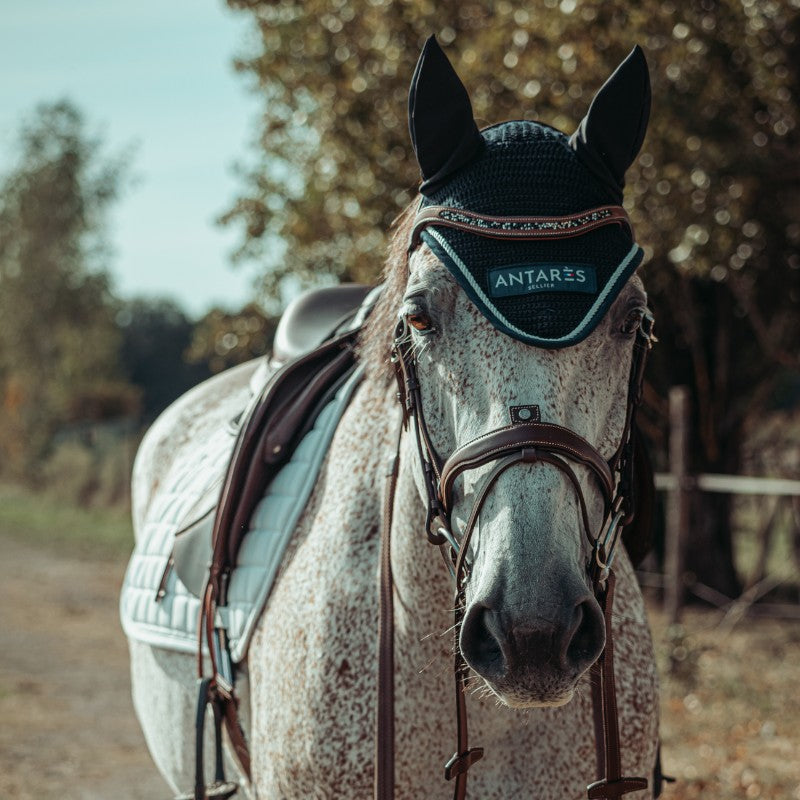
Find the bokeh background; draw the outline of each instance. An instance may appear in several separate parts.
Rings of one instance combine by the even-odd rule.
[[[406,128],[407,86],[422,42],[434,32],[469,89],[479,125],[522,116],[573,131],[597,88],[636,42],[645,48],[655,97],[647,140],[628,175],[625,203],[647,255],[641,271],[654,308],[660,340],[649,369],[642,423],[658,471],[669,471],[669,390],[686,386],[689,472],[800,479],[800,133],[800,2],[793,0],[608,1],[246,0],[125,4],[4,1],[0,39],[0,381],[0,539],[12,606],[0,619],[0,711],[12,721],[0,731],[0,797],[105,797],[112,776],[132,776],[113,796],[136,798],[161,785],[143,752],[127,698],[125,647],[115,623],[115,595],[131,544],[128,479],[137,441],[158,412],[190,386],[216,372],[267,352],[279,310],[302,288],[345,280],[378,281],[391,220],[412,200],[419,180]],[[657,546],[640,575],[650,604],[663,675],[664,767],[679,779],[666,796],[800,798],[797,674],[800,652],[800,506],[795,495],[716,493],[693,490],[680,585],[689,607],[667,615],[660,609],[665,582],[664,502],[659,505]],[[104,701],[87,700],[105,680]],[[84,734],[70,736],[77,719]]]

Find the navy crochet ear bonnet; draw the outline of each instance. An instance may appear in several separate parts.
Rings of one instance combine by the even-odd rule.
[[[532,345],[558,349],[581,341],[594,329],[642,259],[642,249],[635,243],[621,203],[625,171],[641,147],[649,112],[649,81],[642,51],[636,48],[599,91],[577,131],[570,137],[546,125],[531,121],[506,121],[478,132],[467,93],[433,36],[425,45],[412,81],[409,105],[411,137],[423,177],[420,205],[412,245],[425,242],[493,325],[508,335]],[[537,238],[510,238],[510,228],[519,236]]]

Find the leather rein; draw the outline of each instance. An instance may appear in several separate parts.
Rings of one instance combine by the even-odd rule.
[[[395,331],[392,355],[403,417],[385,487],[381,540],[378,694],[374,800],[394,800],[394,664],[393,587],[390,540],[402,434],[412,428],[423,473],[427,504],[426,532],[429,542],[439,547],[454,581],[454,675],[457,737],[456,751],[445,766],[445,779],[454,781],[454,800],[465,800],[468,769],[483,756],[483,748],[469,746],[465,685],[470,670],[459,650],[459,636],[466,609],[466,590],[471,568],[469,546],[479,515],[495,483],[506,470],[520,463],[544,463],[559,469],[573,485],[590,551],[586,568],[605,619],[606,641],[602,655],[591,668],[591,678],[598,780],[586,787],[589,800],[617,798],[648,786],[648,779],[622,776],[614,671],[612,613],[615,579],[612,566],[623,528],[634,520],[634,427],[636,410],[641,401],[645,363],[654,341],[652,314],[647,310],[637,330],[630,373],[625,421],[619,447],[607,462],[590,442],[566,427],[539,421],[536,406],[511,406],[511,424],[484,434],[458,448],[444,461],[433,446],[425,420],[410,331],[405,318],[401,318]],[[490,217],[443,207],[423,208],[414,221],[408,253],[418,246],[422,229],[428,225],[455,227],[492,238],[525,239],[548,239],[579,235],[604,224],[631,225],[622,207],[608,206],[565,217]],[[453,486],[462,473],[491,464],[491,469],[478,488],[468,520],[459,538],[452,527]],[[571,464],[586,466],[600,490],[604,503],[604,521],[597,536],[593,532],[582,487]]]

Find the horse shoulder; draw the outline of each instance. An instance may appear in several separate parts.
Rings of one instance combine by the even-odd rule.
[[[251,697],[254,785],[266,796],[362,797],[372,780],[371,741],[375,620],[377,612],[377,547],[385,445],[391,447],[385,428],[386,411],[366,381],[356,392],[335,433],[316,486],[296,528],[248,652]]]

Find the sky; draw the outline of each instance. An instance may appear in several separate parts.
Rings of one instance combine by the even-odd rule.
[[[101,135],[109,155],[133,146],[129,182],[111,212],[109,236],[114,255],[109,266],[117,296],[169,297],[198,317],[214,305],[234,310],[253,297],[254,264],[232,267],[230,257],[240,237],[235,227],[215,225],[215,218],[228,209],[244,183],[234,173],[234,164],[250,161],[258,111],[258,98],[248,91],[248,78],[233,71],[232,59],[252,46],[253,26],[250,15],[229,10],[223,0],[137,0],[136,4],[117,0],[0,0],[0,174],[13,165],[13,146],[21,120],[32,113],[38,103],[68,98],[83,112],[89,132]]]

